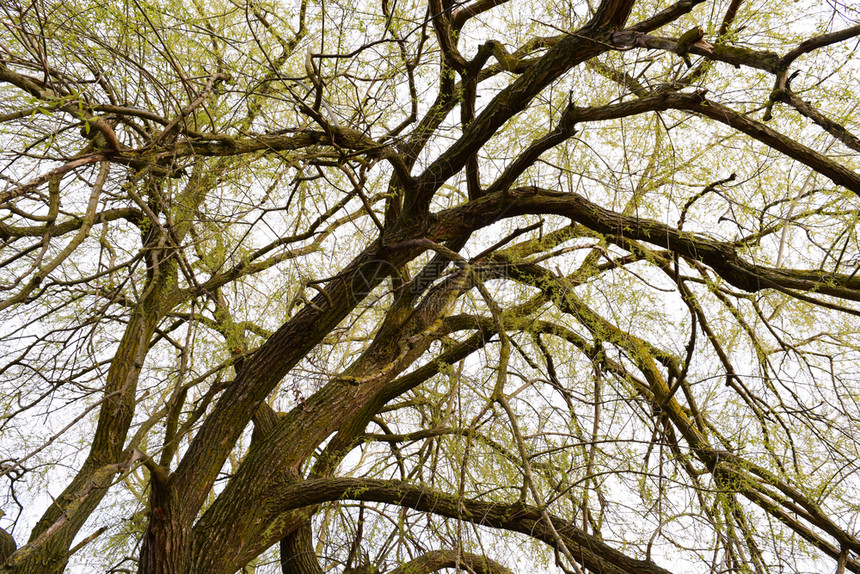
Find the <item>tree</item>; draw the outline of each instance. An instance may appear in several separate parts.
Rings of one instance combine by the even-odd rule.
[[[237,571],[427,573],[443,569],[493,573],[546,570],[603,573],[860,571],[860,465],[858,214],[858,9],[844,3],[620,0],[514,3],[501,0],[282,4],[267,2],[72,2],[4,2],[0,68],[3,186],[0,196],[2,346],[3,572],[233,573]]]

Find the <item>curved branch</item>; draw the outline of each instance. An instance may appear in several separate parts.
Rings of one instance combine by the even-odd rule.
[[[459,32],[469,19],[503,4],[510,0],[477,0],[470,5],[459,7],[454,10],[451,19],[451,27],[455,32]]]
[[[722,45],[713,45],[704,41],[700,41],[690,45],[689,52],[716,61],[724,62],[736,66],[742,65],[766,71],[775,74],[781,70],[780,58],[775,52],[759,51],[738,47]],[[673,38],[652,36],[640,32],[629,30],[615,32],[611,36],[611,41],[620,48],[631,48],[636,47],[678,53],[679,40]]]
[[[679,0],[679,1],[651,17],[627,28],[630,30],[640,32],[648,32],[660,28],[665,25],[692,11],[694,7],[704,2],[706,0]]]
[[[827,177],[836,184],[846,188],[860,196],[860,174],[841,165],[820,153],[756,121],[745,115],[713,102],[687,96],[679,99],[676,109],[685,109],[713,119],[740,131],[798,161]]]
[[[124,219],[135,224],[143,219],[143,213],[135,208],[126,207],[110,209],[97,213],[94,219],[93,225],[109,222],[120,219]],[[0,237],[13,237],[40,236],[48,231],[50,225],[28,226],[22,226],[8,225],[0,222]],[[51,237],[55,238],[79,229],[87,223],[85,218],[76,217],[53,225],[50,229]]]
[[[311,522],[307,519],[297,529],[280,541],[280,562],[282,574],[323,574],[323,570],[320,565],[314,549]]]
[[[797,270],[773,268],[751,263],[739,256],[737,243],[718,241],[696,233],[686,232],[653,220],[624,215],[604,208],[575,193],[561,193],[533,186],[526,186],[484,196],[479,200],[439,213],[430,233],[442,239],[461,233],[463,229],[476,230],[501,219],[526,214],[553,214],[565,216],[596,232],[614,236],[614,241],[621,242],[626,238],[650,243],[706,264],[731,285],[749,292],[757,292],[767,288],[798,289],[860,302],[860,277],[817,270]]]
[[[315,479],[277,488],[274,492],[282,512],[335,500],[346,499],[397,505],[450,518],[466,520],[475,524],[518,532],[554,546],[555,540],[540,508],[520,503],[489,502],[449,495],[432,489],[400,481],[341,478],[329,479]],[[577,559],[589,569],[606,574],[672,574],[652,561],[633,558],[615,549],[596,536],[586,533],[570,521],[550,514],[551,525],[559,534]]]
[[[485,556],[466,552],[459,552],[452,550],[437,550],[427,552],[400,566],[389,572],[388,574],[427,574],[448,568],[457,568],[462,564],[477,574],[513,574],[510,570],[501,564]]]
[[[806,101],[799,97],[791,90],[787,88],[783,90],[775,90],[771,95],[771,101],[780,101],[789,105],[798,111],[802,115],[810,119],[846,146],[855,151],[860,152],[860,139],[849,131],[842,125],[830,119]]]
[[[622,118],[651,111],[663,111],[671,109],[690,111],[709,118],[742,132],[831,179],[835,183],[848,189],[860,196],[860,174],[840,164],[820,153],[743,114],[705,98],[705,91],[698,91],[694,93],[658,93],[632,101],[613,105],[590,108],[569,107],[565,114],[570,122],[596,121]]]
[[[784,69],[788,67],[793,61],[802,55],[810,52],[816,49],[837,43],[860,35],[860,24],[849,28],[811,38],[803,42],[794,49],[787,53],[781,60],[781,64]]]

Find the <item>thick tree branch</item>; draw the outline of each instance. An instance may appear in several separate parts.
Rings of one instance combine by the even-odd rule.
[[[804,116],[810,119],[846,146],[855,151],[860,152],[860,138],[851,133],[842,125],[832,120],[822,113],[808,102],[797,96],[794,92],[789,89],[775,90],[771,95],[771,100],[784,102],[795,109]]]
[[[740,246],[731,242],[717,241],[700,234],[683,231],[653,220],[623,215],[606,209],[575,193],[564,193],[528,186],[488,195],[477,201],[437,214],[436,222],[429,232],[440,238],[458,233],[463,229],[479,229],[499,219],[526,214],[553,214],[565,216],[601,234],[611,235],[619,241],[626,238],[642,241],[668,249],[683,256],[705,263],[727,282],[748,292],[777,287],[815,292],[851,300],[860,300],[860,277],[820,270],[796,270],[772,268],[748,262],[738,254]]]
[[[785,55],[781,60],[781,65],[783,69],[787,69],[798,57],[820,48],[847,40],[856,37],[860,34],[860,24],[848,28],[834,32],[817,36],[806,40]]]
[[[282,511],[342,499],[349,499],[398,505],[451,518],[465,520],[476,524],[518,532],[531,536],[551,546],[555,546],[555,540],[540,508],[518,503],[512,504],[482,501],[454,496],[424,487],[397,481],[337,478],[309,480],[295,485],[278,488],[276,494]],[[618,551],[595,536],[586,533],[570,522],[552,514],[552,527],[561,535],[573,554],[587,568],[607,574],[671,574],[669,571],[649,561],[632,558]]]
[[[499,563],[485,556],[466,552],[459,552],[451,550],[438,550],[425,553],[392,570],[387,574],[430,574],[439,570],[465,566],[476,574],[513,574],[510,570]]]

